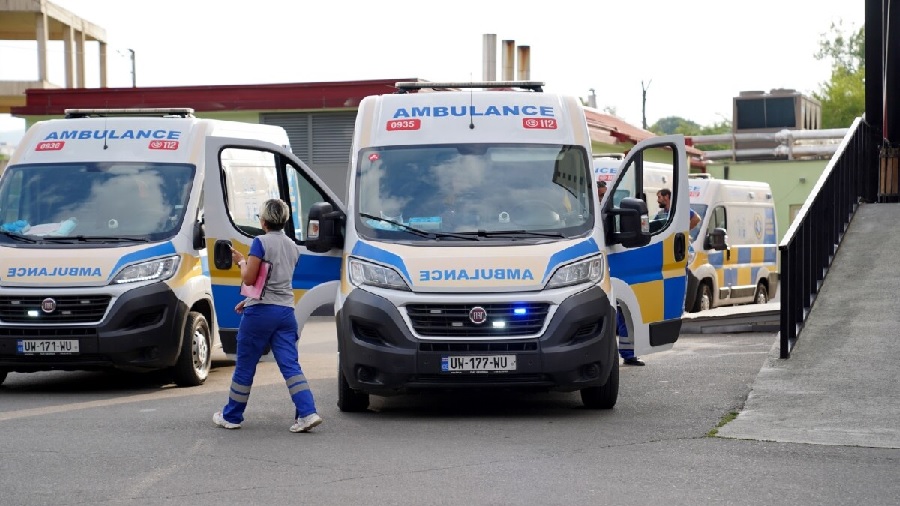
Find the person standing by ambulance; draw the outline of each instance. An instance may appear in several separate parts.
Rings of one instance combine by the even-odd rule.
[[[313,396],[299,363],[297,346],[298,338],[298,325],[294,312],[294,297],[291,281],[299,256],[299,250],[294,242],[284,234],[283,228],[291,217],[288,205],[280,199],[269,199],[264,204],[259,216],[261,227],[266,233],[253,239],[248,259],[232,248],[232,258],[240,269],[242,282],[247,285],[254,285],[263,260],[270,263],[270,274],[263,293],[258,300],[249,298],[238,303],[234,310],[242,315],[237,336],[237,357],[228,399],[224,409],[213,414],[213,421],[217,426],[228,429],[241,428],[257,365],[266,347],[270,347],[280,371],[284,378],[291,398],[295,406],[294,421],[289,430],[294,433],[307,432],[324,421],[317,413]]]
[[[634,355],[633,346],[633,342],[630,340],[625,321],[620,308],[617,304],[616,311],[616,331],[618,339],[618,348],[620,356],[626,365],[642,366],[646,364]],[[598,179],[598,194],[600,202],[602,203],[607,190],[607,185],[605,181]]]
[[[663,188],[657,191],[657,204],[659,205],[660,209],[654,219],[655,220],[667,220],[670,211],[671,203],[671,191],[667,188]],[[701,219],[698,213],[691,208],[690,211],[690,223],[689,230],[691,230],[700,224]]]

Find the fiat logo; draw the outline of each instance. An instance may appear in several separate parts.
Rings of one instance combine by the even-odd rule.
[[[49,314],[54,312],[57,308],[57,302],[52,298],[45,298],[41,303],[41,310],[45,313]]]
[[[487,320],[487,314],[485,309],[479,306],[477,306],[472,308],[469,312],[469,318],[471,322],[477,325],[484,324]]]

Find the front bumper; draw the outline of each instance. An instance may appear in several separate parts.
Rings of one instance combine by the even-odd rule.
[[[615,312],[605,292],[597,286],[563,300],[540,337],[527,339],[468,340],[459,338],[435,340],[418,339],[408,327],[399,309],[386,299],[363,290],[353,290],[336,316],[341,369],[351,388],[378,395],[389,395],[424,389],[486,388],[491,387],[568,391],[605,384],[614,363],[618,359],[615,332]],[[442,360],[448,357],[515,354],[517,365],[515,371],[483,373],[450,373],[442,371]]]
[[[187,310],[186,304],[179,299],[165,283],[155,283],[127,291],[117,298],[101,323],[92,325],[87,324],[53,325],[0,323],[0,369],[18,372],[31,372],[47,370],[79,370],[113,368],[138,371],[161,369],[174,365],[179,354]],[[19,348],[20,340],[77,340],[79,351],[72,354],[21,354]]]

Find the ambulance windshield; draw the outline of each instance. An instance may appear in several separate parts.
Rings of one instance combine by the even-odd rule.
[[[90,238],[98,241],[134,238],[151,241],[163,240],[174,235],[181,226],[193,180],[194,166],[186,164],[122,163],[109,162],[21,165],[7,167],[0,184],[0,231],[35,238],[60,240],[66,238]]]
[[[357,229],[364,237],[408,241],[480,238],[544,240],[579,236],[591,230],[594,224],[590,156],[579,146],[520,144],[462,144],[458,145],[393,146],[365,149],[360,153],[356,184]]]

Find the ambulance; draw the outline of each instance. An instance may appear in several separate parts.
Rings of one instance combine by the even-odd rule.
[[[293,220],[285,230],[301,252],[294,274],[295,313],[301,328],[311,314],[324,306],[335,311],[338,342],[338,407],[345,412],[366,410],[370,397],[461,387],[577,391],[588,408],[612,409],[618,398],[619,364],[615,333],[615,306],[621,306],[638,354],[669,350],[678,338],[684,301],[689,205],[683,136],[659,137],[637,144],[623,160],[611,190],[628,188],[632,196],[600,203],[592,167],[591,140],[579,100],[543,91],[542,82],[494,82],[490,83],[397,83],[397,93],[363,99],[357,116],[348,175],[350,197],[346,205],[293,153],[281,128],[195,118],[189,110],[70,111],[68,118],[37,123],[29,129],[0,182],[0,372],[110,368],[170,371],[177,385],[197,385],[207,378],[213,352],[234,358],[239,317],[233,307],[241,300],[239,272],[231,262],[230,247],[246,254],[259,229],[256,215],[263,200],[277,196],[290,204]],[[644,151],[654,149],[672,153],[673,211],[661,228],[651,232],[642,176]]]
[[[341,255],[341,278],[334,302],[338,344],[338,407],[343,411],[364,411],[373,395],[383,396],[448,389],[499,388],[579,392],[586,408],[612,409],[618,397],[619,367],[615,329],[616,304],[621,304],[637,354],[669,350],[679,335],[684,304],[689,205],[683,136],[660,137],[639,143],[620,161],[616,177],[609,185],[612,191],[629,190],[621,199],[598,201],[590,135],[579,100],[543,91],[543,82],[519,82],[397,83],[397,93],[366,97],[359,105],[352,144],[346,208],[317,202],[310,211],[305,246],[314,252]],[[642,155],[648,149],[670,152],[673,211],[660,229],[650,232],[647,202],[634,196],[643,194]]]
[[[26,133],[0,179],[0,383],[13,371],[116,369],[131,371],[167,371],[179,386],[199,385],[207,379],[214,354],[234,358],[239,317],[233,309],[241,298],[239,271],[231,265],[230,245],[247,255],[252,238],[262,233],[256,215],[264,200],[277,196],[291,203],[294,221],[285,231],[303,252],[293,280],[299,317],[303,322],[318,302],[333,303],[341,261],[340,255],[309,253],[303,246],[304,214],[314,202],[328,201],[341,206],[334,194],[291,152],[286,132],[281,127],[195,118],[191,109],[66,110],[66,118],[37,122]]]
[[[656,194],[662,188],[672,189],[675,173],[671,164],[645,161],[642,165],[641,178],[643,182],[643,195],[637,195],[633,187],[622,185],[614,192],[609,192],[613,197],[615,203],[626,197],[637,197],[645,200],[647,204],[649,215],[652,219],[659,211]],[[594,177],[598,181],[604,181],[609,185],[618,178],[619,169],[625,155],[621,153],[603,153],[594,155],[593,160]]]
[[[691,206],[702,218],[700,224],[691,231],[691,241],[694,254],[689,267],[698,280],[693,306],[687,309],[696,312],[716,307],[749,303],[766,304],[774,295],[778,287],[777,236],[776,210],[770,185],[762,182],[715,179],[705,174],[701,177],[690,177],[689,184]]]

